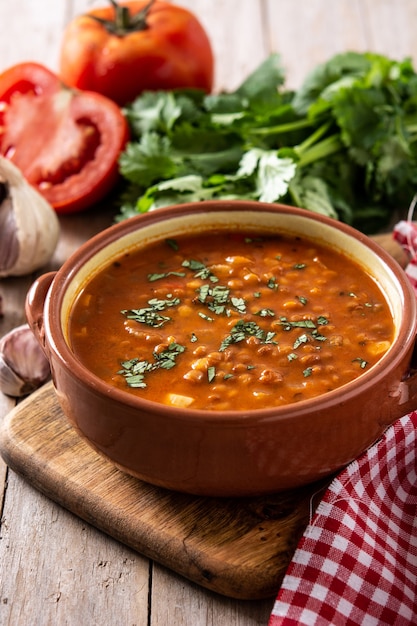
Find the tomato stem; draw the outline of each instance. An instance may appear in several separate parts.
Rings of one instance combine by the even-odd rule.
[[[149,13],[155,1],[156,0],[150,0],[140,11],[133,15],[131,13],[128,6],[120,6],[118,0],[110,0],[115,12],[114,20],[106,20],[90,14],[86,14],[90,17],[101,24],[108,32],[117,36],[122,37],[131,32],[145,30],[148,28],[147,19]]]

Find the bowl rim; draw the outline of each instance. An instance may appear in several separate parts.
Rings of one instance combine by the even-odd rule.
[[[351,226],[332,218],[300,208],[278,203],[265,203],[248,200],[211,200],[169,206],[136,216],[109,226],[86,241],[60,266],[53,279],[44,302],[44,323],[46,343],[67,371],[96,394],[110,397],[118,403],[143,412],[168,416],[187,421],[200,420],[216,424],[220,422],[238,427],[243,424],[265,422],[278,419],[286,420],[337,405],[350,399],[367,386],[369,379],[377,386],[386,376],[388,357],[390,370],[396,368],[402,360],[404,352],[415,341],[417,332],[417,302],[409,281],[400,265],[379,244]],[[217,411],[208,409],[178,408],[142,398],[126,391],[111,386],[85,367],[75,356],[65,340],[60,320],[63,297],[66,288],[85,262],[103,248],[117,239],[144,226],[179,216],[207,212],[225,212],[259,211],[297,215],[323,223],[354,238],[371,250],[390,270],[398,282],[403,297],[404,313],[403,319],[411,319],[409,324],[402,323],[394,342],[386,354],[371,368],[352,381],[322,395],[290,404],[258,409]]]

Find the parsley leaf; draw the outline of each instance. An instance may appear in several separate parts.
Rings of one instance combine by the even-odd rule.
[[[128,386],[136,388],[146,388],[145,375],[159,368],[170,369],[175,366],[177,357],[185,351],[185,347],[172,341],[166,349],[159,353],[154,353],[154,362],[134,358],[121,363],[121,369],[117,372],[124,377]]]

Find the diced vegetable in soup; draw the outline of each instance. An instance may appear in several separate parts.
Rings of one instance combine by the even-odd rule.
[[[254,233],[227,233],[222,231],[179,236],[175,239],[152,243],[144,249],[124,255],[95,276],[79,295],[70,315],[69,328],[73,352],[86,367],[111,385],[150,400],[186,409],[206,409],[218,411],[273,407],[301,401],[329,392],[355,379],[375,364],[388,350],[393,339],[394,327],[390,309],[376,282],[350,259],[331,249],[298,237],[258,235]]]

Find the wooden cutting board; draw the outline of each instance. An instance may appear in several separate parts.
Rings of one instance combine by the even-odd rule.
[[[154,487],[121,472],[91,449],[68,424],[59,406],[52,383],[48,383],[15,407],[3,421],[0,430],[0,451],[6,463],[41,492],[94,526],[139,552],[204,587],[224,595],[239,599],[259,599],[275,596],[298,542],[329,481],[271,496],[241,499],[225,499],[190,496]]]

